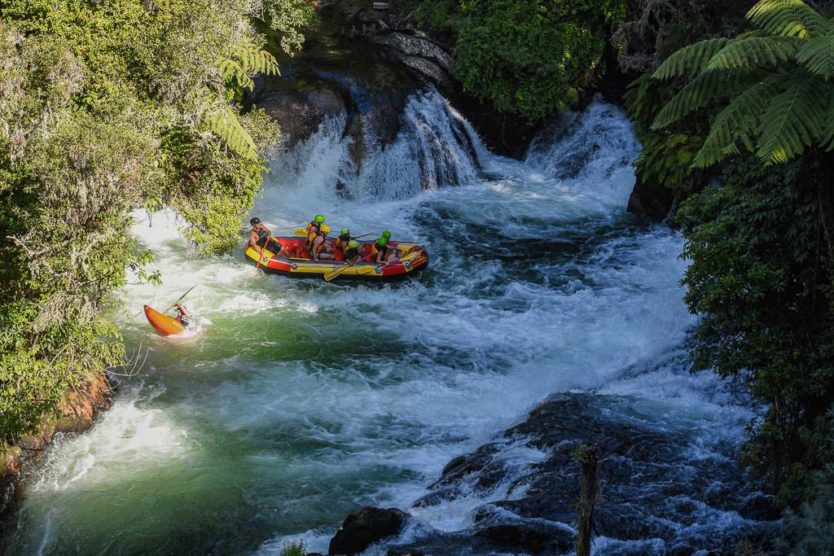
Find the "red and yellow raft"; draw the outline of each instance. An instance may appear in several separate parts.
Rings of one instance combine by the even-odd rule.
[[[144,305],[144,311],[148,321],[160,336],[171,336],[183,332],[186,328],[183,324],[174,318],[157,311],[148,305]]]
[[[321,261],[311,260],[304,249],[305,237],[271,237],[282,245],[281,253],[284,257],[276,257],[272,251],[266,249],[258,267],[267,273],[277,273],[295,277],[322,277],[332,271],[347,266],[345,262],[339,260]],[[389,247],[401,250],[402,255],[399,260],[390,262],[386,265],[379,265],[375,262],[358,262],[338,273],[338,279],[354,279],[370,281],[383,281],[401,279],[415,274],[427,267],[429,260],[428,254],[422,246],[412,243],[389,241]],[[258,265],[259,253],[250,246],[245,251],[246,258],[253,264]],[[360,242],[360,254],[369,257],[374,241]]]

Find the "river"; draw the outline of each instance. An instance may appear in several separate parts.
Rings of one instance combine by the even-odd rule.
[[[554,392],[597,392],[630,398],[652,415],[688,431],[703,451],[719,441],[738,445],[753,411],[709,374],[690,375],[679,359],[666,357],[683,346],[694,321],[683,305],[681,235],[665,227],[638,224],[624,210],[635,179],[632,163],[640,149],[626,116],[617,108],[596,100],[585,112],[539,136],[523,162],[492,155],[439,94],[429,91],[413,96],[406,109],[406,125],[394,144],[370,156],[358,174],[351,166],[338,120],[325,123],[313,137],[276,156],[254,211],[273,231],[289,230],[322,212],[333,227],[350,226],[354,234],[391,229],[394,239],[419,240],[431,254],[430,268],[417,279],[387,286],[268,277],[245,262],[240,250],[227,257],[201,259],[182,238],[174,215],[136,213],[135,235],[156,254],[163,285],[133,284],[124,291],[125,307],[115,316],[135,364],[116,370],[124,375],[112,407],[87,434],[58,439],[41,460],[27,470],[25,500],[14,516],[6,551],[18,554],[275,553],[287,539],[304,539],[309,550],[327,551],[327,541],[347,514],[364,504],[410,508],[453,456],[475,449]],[[163,307],[196,283],[186,303],[196,317],[196,330],[184,338],[166,339],[154,336],[141,311],[143,302]],[[429,525],[443,529],[464,528],[473,504],[466,501],[415,514]]]

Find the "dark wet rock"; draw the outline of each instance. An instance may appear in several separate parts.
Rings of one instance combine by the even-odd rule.
[[[633,189],[628,202],[627,210],[633,214],[656,221],[660,221],[669,216],[677,196],[676,192],[659,184],[646,182],[638,178]]]
[[[503,550],[516,551],[522,551],[532,554],[552,554],[569,551],[573,548],[576,540],[576,535],[568,529],[540,524],[520,524],[513,524],[489,526],[478,530],[474,535],[476,539],[483,539],[488,541],[491,547]]]
[[[735,446],[716,443],[693,452],[691,432],[686,429],[676,430],[640,412],[640,404],[627,398],[578,394],[563,394],[554,396],[530,413],[527,419],[504,432],[501,436],[473,452],[452,459],[426,495],[414,504],[421,508],[445,504],[457,497],[479,495],[493,500],[472,511],[472,526],[455,537],[430,535],[432,546],[443,546],[440,538],[454,544],[459,553],[558,553],[572,550],[579,488],[579,465],[573,460],[572,453],[579,444],[595,444],[602,455],[600,467],[600,499],[595,511],[594,535],[610,539],[600,554],[650,554],[707,552],[732,553],[740,542],[754,541],[757,546],[765,546],[778,529],[778,514],[769,507],[770,496],[759,493],[734,463]],[[419,541],[408,544],[411,550],[427,548]],[[465,549],[460,545],[467,536],[470,542]]]
[[[381,540],[395,535],[400,532],[406,520],[407,514],[397,509],[386,509],[370,507],[366,507],[346,517],[341,528],[331,540],[328,553],[332,555],[337,554],[359,554],[369,546]]]

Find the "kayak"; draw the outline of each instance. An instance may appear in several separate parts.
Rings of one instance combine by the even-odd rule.
[[[400,260],[383,266],[373,262],[359,262],[349,266],[343,261],[337,260],[321,261],[311,260],[304,249],[305,237],[271,237],[282,245],[281,253],[284,257],[276,257],[272,251],[266,249],[258,267],[266,273],[282,274],[294,277],[321,277],[337,269],[345,267],[338,275],[338,279],[353,279],[371,281],[384,281],[400,279],[413,275],[427,267],[429,261],[428,254],[422,246],[412,243],[389,241],[389,246],[403,251]],[[258,266],[259,252],[250,246],[245,251],[246,259]],[[374,241],[360,242],[359,252],[364,256],[370,254]]]
[[[157,311],[148,305],[144,305],[144,311],[148,321],[160,336],[171,336],[182,332],[187,328],[174,318]]]

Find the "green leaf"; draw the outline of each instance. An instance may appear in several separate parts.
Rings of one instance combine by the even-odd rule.
[[[792,59],[796,53],[802,41],[794,37],[766,37],[752,36],[731,41],[711,58],[706,66],[707,70],[732,70],[758,68],[768,66],[777,66]]]
[[[742,74],[738,72],[712,71],[706,71],[697,77],[685,87],[663,107],[656,117],[652,125],[652,129],[660,129],[680,120],[685,116],[708,105],[715,100],[735,94],[738,89],[739,85],[752,78],[750,74]]]
[[[747,14],[748,19],[757,27],[775,35],[806,39],[826,34],[831,31],[831,23],[824,17],[801,0],[759,0]]]
[[[740,140],[752,150],[752,135],[758,130],[762,115],[767,107],[768,101],[773,95],[780,78],[772,76],[752,86],[731,101],[718,115],[713,122],[709,134],[694,161],[694,167],[708,167],[730,154],[738,154],[737,141]]]
[[[804,65],[806,69],[812,73],[822,77],[827,80],[834,76],[834,36],[830,35],[826,35],[813,38],[805,43],[799,51],[797,55],[797,60]]]
[[[652,75],[652,79],[658,79],[665,80],[690,74],[698,74],[705,68],[713,56],[717,53],[730,41],[726,38],[716,38],[704,40],[682,48],[677,51],[664,61]]]
[[[804,149],[823,137],[824,125],[827,109],[827,98],[819,92],[818,82],[811,79],[791,81],[784,92],[772,98],[762,118],[756,155],[769,163],[784,163],[802,153]]]

